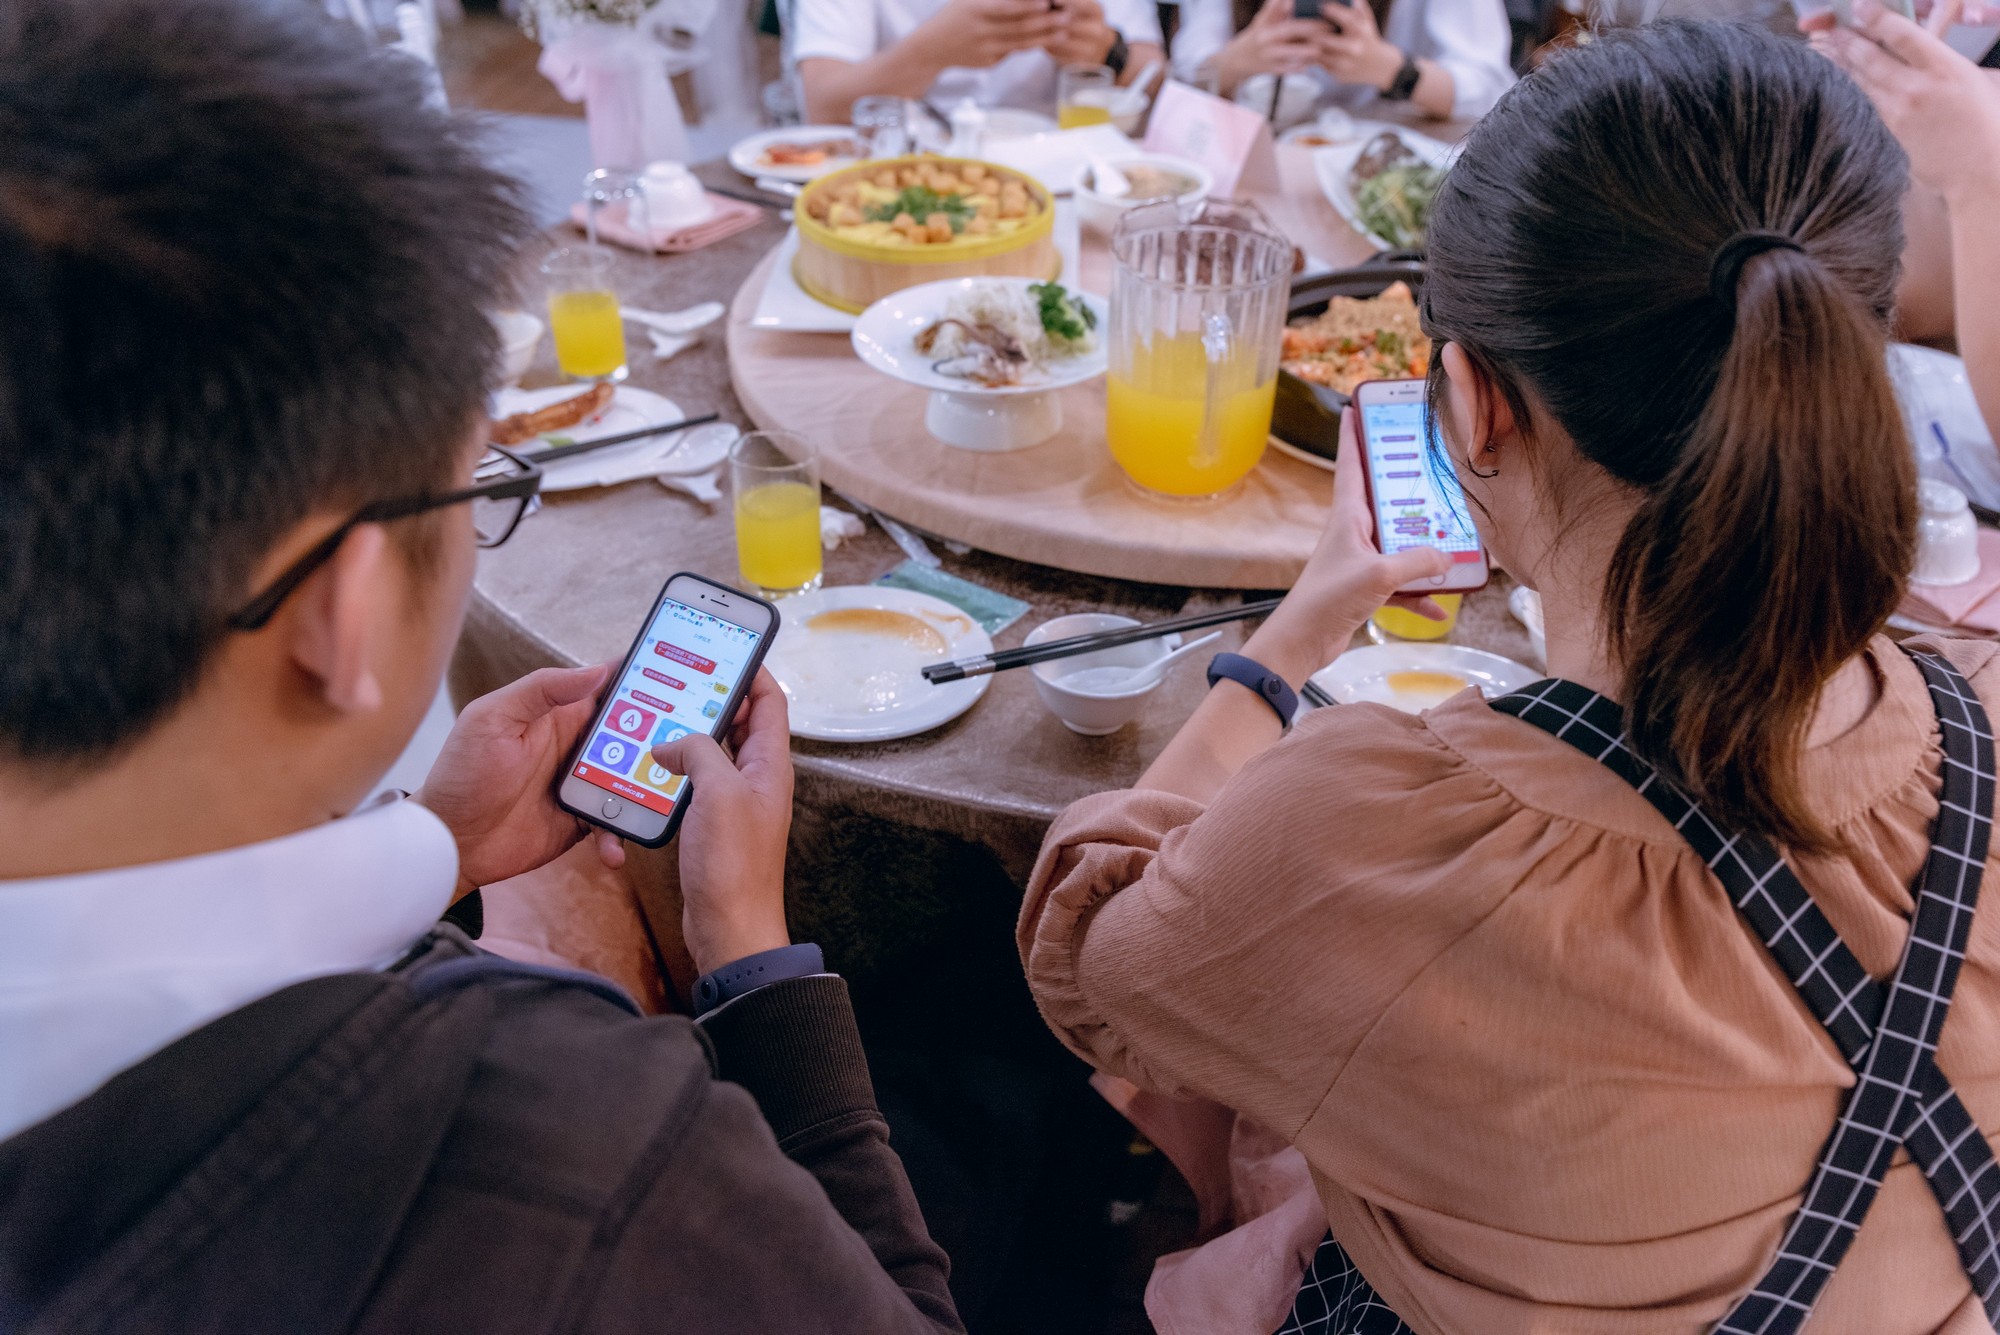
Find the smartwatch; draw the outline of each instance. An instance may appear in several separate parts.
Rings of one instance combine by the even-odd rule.
[[[1115,77],[1122,77],[1126,70],[1130,56],[1129,46],[1121,31],[1114,30],[1114,41],[1101,63],[1110,68]]]
[[[1415,57],[1406,51],[1403,53],[1403,63],[1387,87],[1381,90],[1381,96],[1386,100],[1400,102],[1410,100],[1421,77],[1421,70]]]
[[[692,1016],[698,1019],[725,1004],[760,988],[779,982],[824,973],[822,952],[816,944],[802,943],[771,949],[742,958],[702,976],[696,981],[691,999]]]
[[[1288,729],[1298,707],[1298,697],[1281,676],[1248,657],[1232,653],[1222,653],[1215,656],[1208,669],[1207,680],[1211,688],[1223,679],[1233,680],[1255,693],[1273,709],[1283,727]]]

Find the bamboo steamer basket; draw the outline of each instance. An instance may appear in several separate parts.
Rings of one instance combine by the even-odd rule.
[[[1049,282],[1059,275],[1062,261],[1054,242],[1054,199],[1036,178],[992,163],[948,157],[914,156],[865,162],[815,179],[795,200],[794,215],[800,238],[792,274],[802,290],[821,302],[848,313],[860,313],[881,298],[922,283],[966,277],[1028,277]],[[843,236],[808,213],[811,200],[855,177],[921,163],[944,167],[980,166],[1000,177],[1023,182],[1038,212],[1027,225],[1007,234],[931,246],[889,245]]]

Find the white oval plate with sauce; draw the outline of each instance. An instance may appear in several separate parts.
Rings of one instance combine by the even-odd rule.
[[[830,156],[817,163],[775,163],[765,160],[764,153],[775,145],[807,146],[847,141],[859,147],[859,134],[852,126],[810,125],[777,128],[753,134],[737,142],[729,151],[728,160],[737,171],[747,177],[767,177],[798,183],[808,182],[820,175],[844,168],[862,160],[858,155]]]
[[[872,586],[842,586],[818,590],[780,600],[781,628],[765,662],[788,696],[792,736],[822,741],[863,742],[900,739],[928,731],[961,716],[984,695],[992,679],[984,676],[933,686],[920,674],[923,665],[992,653],[992,639],[966,612],[935,597],[909,590]]]
[[[1542,675],[1513,659],[1465,646],[1445,643],[1399,642],[1353,648],[1311,677],[1337,703],[1375,702],[1413,714],[1438,706],[1469,686],[1478,688],[1489,700],[1539,681]]]

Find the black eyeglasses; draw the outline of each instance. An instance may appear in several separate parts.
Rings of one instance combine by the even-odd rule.
[[[481,548],[497,547],[507,540],[525,515],[538,506],[542,473],[538,467],[512,452],[493,446],[475,470],[473,486],[437,495],[386,500],[365,506],[294,563],[263,592],[228,619],[230,630],[253,631],[263,628],[284,601],[337,551],[348,534],[358,525],[403,519],[461,503],[471,503],[476,541]]]

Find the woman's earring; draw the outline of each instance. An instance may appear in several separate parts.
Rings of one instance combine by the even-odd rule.
[[[1484,472],[1478,470],[1472,461],[1472,456],[1468,455],[1466,470],[1473,476],[1487,481],[1500,475],[1497,466],[1490,471]]]

